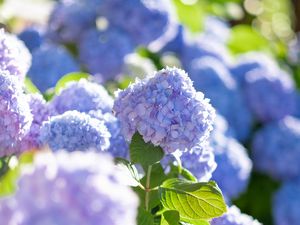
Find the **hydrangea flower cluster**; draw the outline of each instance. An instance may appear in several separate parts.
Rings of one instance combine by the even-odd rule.
[[[42,28],[34,27],[29,27],[25,29],[20,33],[18,34],[18,38],[23,41],[27,48],[29,49],[31,53],[36,49],[37,49],[41,46],[44,41],[44,36]]]
[[[226,43],[228,40],[230,36],[230,29],[229,24],[228,24],[223,20],[217,17],[213,16],[207,16],[204,21],[204,27],[203,36],[204,34],[205,38],[210,39],[218,43]]]
[[[282,187],[276,192],[273,201],[273,216],[276,225],[295,225],[299,223],[300,215],[299,216],[300,200],[300,180],[298,179],[296,180],[284,183]]]
[[[103,113],[112,112],[113,102],[112,98],[105,89],[104,87],[98,84],[90,82],[84,79],[79,80],[81,81],[75,82],[69,82],[65,88],[56,96],[53,99],[50,103],[51,107],[59,114],[61,114],[67,111],[75,110],[81,112],[87,113],[92,110],[101,110]]]
[[[129,147],[122,133],[120,121],[114,116],[110,113],[104,113],[103,115],[102,111],[98,110],[96,111],[90,111],[88,114],[92,117],[104,122],[111,136],[109,140],[110,144],[108,151],[110,153],[115,157],[118,157],[127,158],[129,149]]]
[[[201,92],[196,92],[187,74],[182,70],[175,68],[168,68],[159,71],[141,81],[138,80],[126,89],[118,92],[113,109],[122,126],[123,133],[127,139],[131,139],[132,135],[137,131],[143,136],[145,142],[151,142],[155,145],[161,146],[165,152],[170,153],[178,150],[182,151],[191,150],[192,148],[206,144],[209,134],[212,129],[212,122],[215,115],[215,111]]]
[[[272,177],[281,180],[288,180],[300,176],[300,164],[298,163],[300,159],[300,120],[296,118],[288,116],[280,121],[271,123],[266,125],[260,130],[256,134],[253,140],[252,147],[252,154],[255,168],[260,171],[264,172],[268,174]]]
[[[211,104],[215,107],[218,112],[226,118],[230,126],[235,130],[236,136],[239,140],[245,140],[248,136],[250,132],[253,120],[252,116],[248,108],[243,99],[242,94],[237,85],[235,81],[229,71],[222,62],[215,58],[206,56],[196,60],[191,64],[189,74],[191,79],[194,83],[196,90],[201,91],[211,100]]]
[[[42,144],[40,138],[40,133],[43,122],[47,121],[51,118],[49,117],[52,116],[56,113],[51,110],[46,102],[43,97],[39,94],[32,94],[27,96],[29,100],[28,100],[30,108],[31,113],[33,116],[33,120],[29,131],[17,144],[15,148],[17,153],[25,152],[23,151],[34,149],[38,149],[42,147]]]
[[[16,76],[13,76],[7,73],[0,72],[0,128],[0,157],[13,154],[14,152],[14,148],[18,142],[24,137],[29,130],[32,122],[32,115],[30,111],[29,105],[24,94],[22,90],[21,84]]]
[[[292,80],[290,76],[283,71],[278,71],[275,73],[271,73],[265,70],[254,70],[246,75],[245,87],[245,91],[246,99],[251,109],[258,119],[263,122],[268,122],[274,120],[279,120],[285,116],[293,113],[295,109],[295,105],[296,97],[295,88]]]
[[[34,51],[32,55],[32,65],[28,73],[28,76],[41,92],[45,92],[48,89],[55,86],[56,82],[64,75],[72,72],[79,71],[79,67],[75,61],[69,53],[62,47],[57,45],[45,43],[39,48]]]
[[[99,31],[95,29],[90,30],[84,34],[79,44],[79,57],[81,62],[85,65],[89,72],[95,75],[101,81],[105,81],[113,79],[118,74],[122,71],[122,67],[124,63],[125,56],[133,51],[134,45],[128,37],[122,30],[114,28],[110,28],[104,31]]]
[[[121,172],[116,169],[110,157],[104,155],[91,152],[87,153],[77,152],[72,153],[58,152],[53,156],[50,154],[41,154],[36,157],[30,171],[22,175],[18,183],[19,187],[15,195],[0,200],[0,219],[2,224],[31,225],[51,224],[60,225],[64,225],[68,224],[77,225],[93,225],[97,224],[106,225],[116,225],[125,224],[136,225],[136,220],[138,203],[138,199],[132,190],[124,184]],[[31,196],[34,192],[34,198]]]
[[[22,41],[20,41],[17,37],[12,34],[10,34],[6,33],[3,29],[0,29],[0,71],[7,71],[10,75],[14,75],[18,77],[19,79],[23,80],[31,64],[31,55],[30,53]]]
[[[42,127],[40,137],[43,144],[48,144],[51,149],[55,151],[59,150],[64,149],[68,151],[74,151],[78,150],[85,151],[90,149],[100,151],[104,151],[108,149],[110,145],[109,141],[110,135],[103,121],[91,117],[87,114],[78,112],[79,111],[68,111],[61,115],[51,117],[49,121],[45,122]]]
[[[222,216],[218,218],[216,218],[211,221],[211,225],[262,225],[261,223],[251,217],[251,216],[241,213],[239,209],[235,206],[231,206],[230,208],[229,206],[227,213],[226,213]]]

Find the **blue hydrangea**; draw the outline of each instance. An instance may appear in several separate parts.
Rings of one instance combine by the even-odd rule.
[[[129,35],[136,45],[147,45],[157,39],[165,33],[173,23],[174,11],[170,0],[126,0],[125,2],[122,0],[104,0],[103,5],[101,11],[101,15],[106,17],[113,26],[116,26],[124,30]]]
[[[78,42],[81,37],[87,30],[96,26],[97,12],[97,6],[96,1],[90,0],[64,0],[57,2],[50,16],[48,23],[47,31],[47,35],[50,39],[61,43]]]
[[[85,66],[90,73],[96,76],[99,81],[105,81],[115,79],[122,71],[125,56],[133,51],[134,47],[132,43],[127,34],[122,31],[118,29],[112,28],[107,29],[109,30],[101,31],[97,31],[95,28],[85,33],[79,44],[79,56],[81,61]]]
[[[203,34],[205,38],[212,40],[216,42],[222,43],[226,43],[228,40],[230,36],[230,29],[229,24],[225,23],[227,22],[215,16],[207,16],[204,21],[204,27]]]
[[[21,83],[16,76],[11,75],[0,71],[0,128],[0,157],[16,153],[14,148],[19,140],[23,138],[29,130],[32,122],[32,115],[30,111],[29,105],[24,94],[23,93]]]
[[[187,74],[182,70],[175,68],[169,68],[167,67],[142,80],[138,80],[126,89],[118,92],[113,109],[117,117],[120,121],[125,138],[130,140],[133,134],[137,131],[141,134],[146,142],[151,142],[157,146],[161,146],[165,152],[171,153],[177,150],[183,151],[190,150],[196,146],[206,144],[209,134],[212,129],[212,125],[215,112],[213,108],[201,92],[196,92]]]
[[[273,200],[273,216],[275,224],[276,225],[298,225],[300,220],[300,216],[299,212],[300,206],[300,182],[299,178],[296,180],[284,183],[282,187],[275,193]]]
[[[250,111],[247,106],[242,94],[241,90],[239,90],[235,81],[230,73],[223,63],[217,59],[213,57],[205,57],[195,60],[191,65],[189,74],[194,84],[196,90],[201,91],[211,100],[211,104],[215,107],[218,112],[226,118],[230,126],[232,127],[236,134],[236,137],[240,140],[245,140],[248,136],[251,130],[251,127],[253,122],[253,118]]]
[[[273,59],[269,56],[263,53],[257,52],[251,52],[239,56],[236,63],[232,65],[231,70],[231,72],[238,83],[239,85],[243,86],[245,82],[246,76],[247,73],[254,70],[259,69],[263,69],[272,73],[278,70],[278,67],[274,59]]]
[[[262,225],[261,223],[251,217],[251,216],[241,213],[239,209],[235,206],[231,206],[230,208],[229,206],[227,213],[226,212],[223,216],[213,219],[210,224],[213,225]]]
[[[300,176],[300,166],[299,162],[300,158],[300,120],[296,118],[288,116],[281,120],[267,124],[260,130],[255,134],[252,144],[252,154],[255,168],[258,170],[266,173],[274,178],[281,180],[285,180],[292,179],[296,177]]]
[[[79,71],[79,67],[71,55],[63,47],[52,44],[44,44],[38,49],[33,52],[32,59],[32,65],[28,73],[28,76],[41,92],[45,92],[46,90],[55,86],[57,81],[64,75],[72,72]]]
[[[119,157],[126,158],[128,155],[129,146],[124,137],[121,131],[121,125],[119,120],[114,116],[110,113],[104,113],[103,115],[102,111],[98,110],[99,111],[90,111],[89,114],[92,117],[100,120],[104,122],[111,136],[109,140],[110,142],[110,146],[108,150],[108,152],[112,154],[115,157]]]
[[[69,82],[65,88],[56,96],[53,99],[50,103],[51,106],[57,113],[61,114],[67,111],[74,110],[87,113],[92,110],[100,110],[105,113],[108,112],[112,112],[113,99],[107,92],[104,87],[98,84],[90,82],[82,78],[79,82]]]
[[[15,194],[6,198],[0,199],[0,220],[2,224],[31,225],[68,225],[93,225],[97,224],[106,225],[116,225],[125,224],[136,225],[136,220],[138,204],[138,199],[134,192],[124,183],[123,173],[113,164],[113,160],[109,156],[92,152],[75,152],[71,153],[59,152],[54,155],[50,153],[40,153],[35,157],[34,162],[21,176],[18,182],[18,188]]]
[[[217,132],[213,132],[210,142],[215,155],[215,160],[217,164],[217,167],[213,174],[212,179],[216,181],[225,196],[230,199],[233,199],[237,197],[246,190],[249,180],[252,168],[252,163],[249,157],[248,157],[246,149],[236,140],[234,138],[228,137],[221,133]]]
[[[44,34],[41,28],[33,27],[29,27],[25,29],[20,33],[18,35],[19,39],[23,41],[26,46],[30,51],[31,53],[36,49],[37,49],[41,46],[44,41]]]
[[[38,149],[42,147],[42,144],[39,137],[40,137],[40,132],[43,122],[47,121],[51,118],[49,117],[55,114],[55,112],[51,110],[49,106],[44,99],[40,94],[31,94],[27,96],[29,104],[31,113],[33,116],[33,120],[29,131],[17,144],[15,148],[15,149],[17,153],[21,153],[28,150],[34,149]]]
[[[182,25],[178,25],[176,35],[174,35],[173,39],[169,40],[169,42],[165,44],[163,48],[162,47],[161,52],[172,52],[178,55],[180,55],[182,52],[184,48],[185,42],[185,38],[184,38],[186,34],[186,28]]]
[[[18,77],[22,80],[23,80],[31,64],[31,55],[30,53],[22,41],[20,41],[17,37],[12,34],[7,33],[2,29],[0,29],[0,71],[7,71],[10,75],[14,75]]]
[[[61,115],[51,117],[50,120],[44,123],[41,129],[40,139],[43,144],[48,144],[51,149],[55,151],[62,149],[69,151],[74,151],[78,150],[85,151],[90,149],[94,149],[98,151],[104,151],[108,149],[110,145],[109,141],[110,135],[103,121],[91,117],[87,114],[78,112],[79,111],[68,111]]]
[[[295,109],[296,99],[296,94],[294,84],[292,79],[288,74],[283,71],[278,71],[275,73],[271,73],[265,70],[254,70],[246,75],[245,91],[246,99],[252,111],[259,120],[263,122],[268,122],[274,120],[279,120],[285,116],[293,113]]]

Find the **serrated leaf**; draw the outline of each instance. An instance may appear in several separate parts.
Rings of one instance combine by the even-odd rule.
[[[145,142],[142,137],[137,131],[133,136],[132,139],[130,146],[130,158],[132,163],[137,163],[141,164],[144,168],[153,164],[160,161],[164,155],[164,154],[163,150],[159,147],[152,144],[150,142],[146,143]]]
[[[180,212],[180,217],[183,221],[188,220],[207,220],[216,217],[220,216],[226,212],[226,205],[221,192],[215,182],[201,182],[197,183],[174,178],[175,179],[170,179],[164,182],[159,189],[159,193],[161,202],[164,207],[169,210],[176,210]]]
[[[68,82],[75,81],[79,81],[81,79],[87,79],[89,76],[89,74],[81,72],[74,72],[65,75],[56,83],[55,90],[55,94],[59,94],[60,91],[65,87]]]
[[[153,215],[149,212],[148,212],[144,209],[140,207],[138,211],[137,224],[140,225],[154,225],[154,219]]]
[[[178,225],[179,223],[180,215],[179,217],[179,212],[175,210],[170,210],[168,211],[167,211],[163,213],[161,219],[161,223],[159,224],[164,225]]]
[[[132,163],[125,159],[121,158],[116,158],[115,161],[118,167],[123,173],[126,178],[124,178],[128,181],[128,185],[131,186],[137,186],[140,184],[140,180],[138,172],[136,168]]]

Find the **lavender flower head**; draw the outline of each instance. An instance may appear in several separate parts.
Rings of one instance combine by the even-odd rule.
[[[29,131],[18,143],[16,147],[16,152],[20,153],[25,151],[28,150],[34,149],[38,149],[42,147],[42,144],[39,138],[40,136],[41,127],[44,121],[49,121],[50,117],[56,113],[51,110],[46,102],[43,97],[39,94],[32,94],[28,96],[27,96],[29,100],[28,100],[30,108],[30,110],[33,116],[33,120]]]
[[[84,112],[87,113],[92,110],[100,110],[105,113],[112,111],[113,101],[112,97],[108,94],[104,87],[98,84],[90,82],[84,79],[79,80],[81,81],[75,82],[69,82],[66,87],[66,88],[61,91],[50,103],[51,107],[58,113],[61,114],[67,111],[76,110],[80,112]]]
[[[44,123],[41,129],[40,139],[43,144],[48,144],[51,149],[55,151],[59,150],[64,149],[68,151],[74,151],[79,150],[84,151],[92,149],[99,151],[106,151],[109,147],[110,143],[109,142],[110,134],[104,124],[104,122],[97,119],[91,117],[87,114],[76,111],[68,111],[61,115],[51,117],[49,121]]]
[[[281,120],[277,122],[273,122],[266,125],[260,130],[255,134],[252,144],[252,154],[254,163],[254,167],[258,170],[266,173],[272,177],[276,179],[283,180],[288,180],[293,179],[300,176],[300,166],[299,162],[300,158],[300,120],[293,117],[288,116]]]
[[[110,146],[108,150],[108,152],[112,154],[115,157],[119,157],[126,158],[128,155],[129,146],[124,137],[122,133],[120,121],[113,115],[110,113],[104,113],[103,115],[102,111],[98,110],[96,111],[90,111],[88,114],[92,117],[100,120],[104,122],[111,136],[109,140],[110,142]]]
[[[77,225],[93,225],[97,224],[106,225],[116,225],[125,224],[136,225],[136,220],[138,203],[138,199],[132,190],[124,184],[121,171],[117,169],[112,160],[109,156],[92,152],[83,153],[79,152],[68,153],[64,151],[53,154],[49,153],[40,153],[35,157],[33,165],[23,172],[18,183],[19,187],[14,195],[0,200],[0,219],[2,224],[27,225],[64,225],[68,224]]]
[[[287,115],[291,114],[295,111],[296,101],[296,93],[294,84],[292,79],[288,74],[283,71],[278,71],[275,73],[270,73],[264,70],[256,70],[247,74],[246,77],[245,91],[246,99],[251,109],[260,121],[264,122],[268,122],[274,120],[278,120],[282,118]]]
[[[28,75],[31,80],[37,87],[41,92],[45,92],[48,89],[55,86],[57,81],[64,75],[68,73],[79,71],[79,67],[71,55],[67,51],[66,49],[60,46],[52,44],[43,44],[42,46],[34,51],[32,57],[32,65],[28,73]]]
[[[126,139],[130,140],[133,134],[138,131],[142,135],[145,142],[151,142],[157,146],[161,146],[165,152],[170,153],[177,150],[184,151],[190,150],[195,147],[205,145],[211,131],[215,111],[201,92],[196,92],[187,74],[182,70],[175,68],[169,68],[167,67],[142,80],[138,80],[126,89],[117,93],[117,97],[113,108],[117,117],[120,121]]]
[[[273,200],[273,217],[276,225],[295,225],[299,224],[300,216],[299,212],[300,204],[300,182],[299,177],[298,179],[284,183],[282,187],[275,193]]]
[[[14,147],[16,146],[17,142],[21,140],[26,134],[29,130],[32,122],[32,115],[30,112],[30,108],[22,89],[21,84],[17,77],[11,75],[0,71],[0,128],[0,157],[13,154],[15,153]]]
[[[19,79],[23,80],[31,64],[31,55],[30,53],[22,41],[21,41],[15,36],[11,34],[6,33],[3,29],[0,29],[0,71],[7,71],[9,74],[17,76]]]
[[[235,206],[231,206],[230,208],[229,206],[227,213],[226,213],[222,216],[214,219],[211,221],[211,225],[263,225],[260,223],[251,217],[251,216],[241,213],[239,209]]]

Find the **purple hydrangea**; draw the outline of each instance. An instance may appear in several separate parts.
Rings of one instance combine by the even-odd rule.
[[[18,188],[15,194],[6,198],[0,199],[0,220],[2,224],[27,225],[64,225],[68,224],[77,225],[93,225],[97,224],[106,225],[116,225],[125,224],[136,225],[136,220],[138,204],[138,199],[132,190],[124,184],[123,173],[117,169],[112,160],[109,156],[92,152],[85,153],[81,152],[65,153],[67,152],[59,152],[54,155],[50,153],[41,153],[36,156],[33,163],[28,171],[24,171],[19,180],[18,184]]]
[[[15,153],[14,147],[16,146],[17,142],[21,140],[26,134],[29,130],[32,122],[32,115],[30,112],[30,108],[22,89],[21,84],[17,77],[11,75],[0,71],[0,128],[0,157],[13,154]]]
[[[262,225],[261,223],[251,217],[251,216],[241,213],[239,209],[235,206],[231,206],[230,208],[229,206],[227,213],[226,212],[223,216],[213,219],[210,224],[213,225]]]
[[[98,6],[95,0],[60,0],[55,6],[50,16],[47,29],[47,35],[50,39],[60,43],[78,42],[83,34],[89,29],[96,27],[97,11]]]
[[[79,111],[68,111],[61,115],[51,117],[49,121],[43,123],[41,130],[40,138],[42,143],[48,144],[51,149],[55,151],[59,150],[64,149],[68,151],[74,151],[78,150],[85,151],[90,149],[100,151],[104,151],[108,149],[110,145],[109,141],[110,135],[103,121],[91,117],[87,114],[78,112]]]
[[[128,0],[124,1],[120,0],[104,0],[100,15],[105,16],[109,21],[112,25],[124,30],[130,37],[136,45],[147,45],[157,39],[161,36],[168,31],[169,27],[173,25],[174,15],[174,10],[172,6],[171,1],[167,0]]]
[[[232,199],[238,197],[241,193],[245,191],[248,185],[249,180],[252,168],[252,163],[249,157],[248,157],[246,149],[236,140],[234,138],[228,137],[221,133],[213,132],[211,139],[211,147],[214,151],[215,156],[215,160],[217,164],[217,167],[213,174],[212,179],[216,181],[223,193],[227,198]]]
[[[20,33],[18,35],[19,39],[23,41],[26,46],[30,51],[32,53],[34,50],[39,48],[42,44],[44,40],[44,33],[42,29],[37,27],[29,27],[25,29]]]
[[[29,100],[28,100],[30,108],[30,110],[33,116],[33,120],[29,131],[18,143],[15,148],[17,153],[25,152],[23,151],[34,149],[38,149],[43,146],[39,138],[40,136],[40,132],[43,122],[47,121],[51,118],[49,117],[53,115],[56,113],[51,110],[46,102],[40,94],[32,94],[27,96]]]
[[[238,83],[239,85],[243,86],[245,82],[246,76],[247,73],[257,69],[263,69],[270,72],[271,73],[275,72],[278,70],[278,66],[276,63],[274,59],[267,55],[259,52],[251,52],[239,56],[237,61],[231,68],[231,72]]]
[[[251,130],[253,118],[245,102],[241,92],[238,88],[236,83],[229,71],[223,63],[217,59],[213,57],[205,57],[195,60],[191,65],[189,71],[190,78],[194,83],[196,90],[201,91],[211,100],[211,104],[215,107],[218,112],[226,118],[230,126],[235,130],[236,136],[239,140],[245,140],[248,136]]]
[[[117,93],[117,97],[113,108],[117,117],[121,123],[123,133],[127,139],[131,139],[132,135],[138,131],[143,137],[146,142],[151,142],[157,146],[161,146],[165,152],[171,153],[177,150],[183,151],[190,150],[197,146],[205,145],[212,127],[213,119],[215,115],[215,111],[201,92],[196,92],[187,74],[182,70],[175,68],[165,68],[142,80],[138,80],[126,89]]]
[[[268,174],[274,178],[281,180],[288,180],[300,176],[300,163],[299,165],[300,157],[300,120],[296,118],[288,116],[280,121],[273,122],[266,125],[260,130],[255,134],[252,144],[252,154],[255,168],[260,171],[264,172]]]
[[[299,212],[300,206],[300,182],[299,178],[296,180],[284,183],[282,187],[275,193],[273,200],[273,217],[276,225],[298,225],[300,220],[300,216]]]
[[[278,120],[282,118],[287,115],[291,114],[295,111],[296,99],[296,93],[294,85],[292,78],[288,74],[283,71],[278,71],[275,73],[271,73],[265,70],[254,70],[246,75],[245,91],[246,99],[252,111],[260,121],[264,122],[268,122],[274,120]]]
[[[108,152],[112,154],[115,157],[119,157],[126,158],[128,155],[129,146],[124,137],[121,131],[121,125],[119,120],[114,116],[110,113],[104,113],[103,115],[102,111],[98,110],[99,111],[90,111],[89,114],[92,117],[100,120],[104,122],[111,136],[109,142],[110,140],[110,146],[108,150]]]
[[[33,52],[32,59],[32,65],[28,73],[28,76],[41,92],[45,92],[48,89],[55,86],[57,81],[64,75],[68,73],[79,71],[79,67],[71,55],[67,51],[66,49],[60,46],[52,44],[44,44],[38,49]]]
[[[14,75],[18,77],[19,77],[19,79],[23,80],[31,64],[31,55],[30,53],[22,41],[21,41],[15,36],[11,34],[6,33],[3,29],[0,29],[0,71],[7,71],[10,75]]]
[[[105,113],[108,112],[112,112],[113,99],[107,92],[104,87],[98,84],[90,82],[82,78],[79,82],[69,82],[65,88],[56,96],[53,99],[50,103],[51,106],[57,113],[61,114],[67,111],[76,110],[80,112],[84,112],[87,113],[92,110],[100,110]]]
[[[79,56],[81,61],[85,66],[90,73],[96,76],[99,81],[105,81],[115,79],[122,71],[125,56],[130,53],[134,51],[134,46],[126,33],[118,29],[114,28],[109,28],[104,31],[98,31],[95,29],[90,30],[85,33],[79,45]]]

